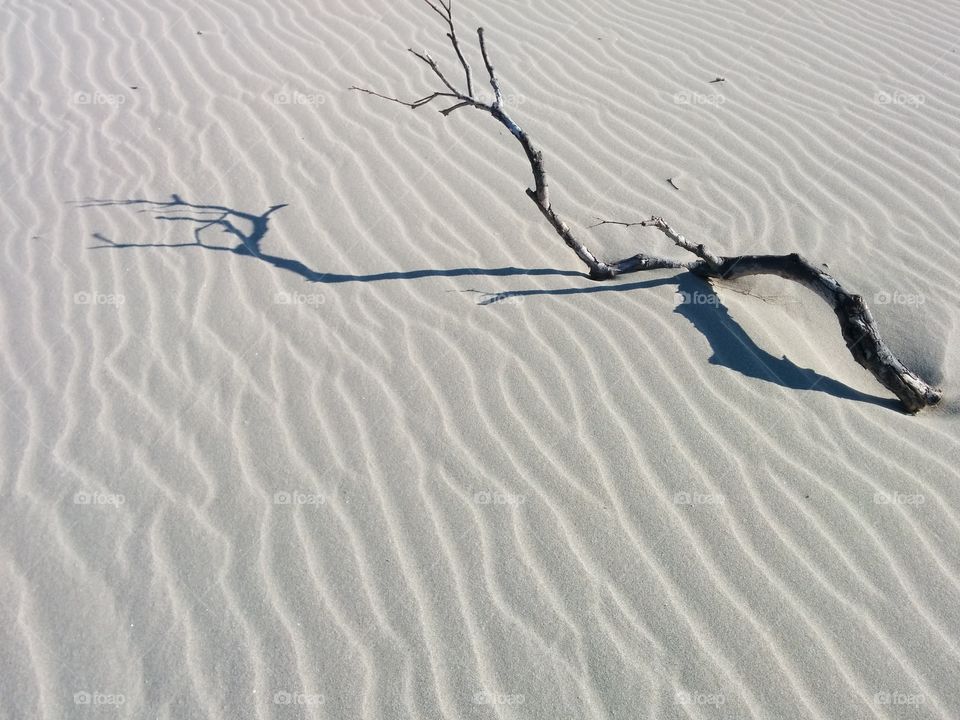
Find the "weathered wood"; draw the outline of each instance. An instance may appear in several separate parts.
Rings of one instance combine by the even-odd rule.
[[[853,358],[898,398],[908,412],[914,413],[941,400],[942,393],[904,366],[882,340],[877,324],[862,296],[848,292],[834,277],[796,253],[784,255],[747,255],[724,257],[714,255],[701,244],[691,243],[661,218],[655,216],[649,220],[634,222],[602,221],[597,225],[648,226],[659,229],[678,246],[697,256],[698,260],[687,263],[677,263],[641,254],[611,264],[617,275],[663,267],[679,267],[705,278],[716,278],[728,281],[755,275],[775,275],[798,283],[813,291],[831,306],[838,320],[842,335]],[[659,265],[665,262],[674,264]]]
[[[861,296],[847,292],[838,281],[797,254],[781,255],[750,255],[727,257],[715,255],[702,244],[691,243],[661,218],[657,217],[638,222],[601,220],[597,225],[613,224],[628,227],[634,226],[655,227],[664,233],[673,243],[696,256],[696,260],[683,262],[642,253],[614,262],[600,261],[576,236],[551,205],[548,180],[542,152],[520,126],[503,108],[502,89],[488,53],[483,27],[477,30],[480,50],[494,96],[493,102],[484,102],[474,95],[472,73],[458,40],[452,14],[452,0],[423,0],[448,26],[447,37],[465,74],[466,91],[458,90],[430,55],[409,49],[411,53],[428,66],[446,88],[414,101],[406,101],[354,86],[352,89],[415,109],[422,107],[439,98],[450,98],[457,101],[454,105],[440,111],[445,117],[463,107],[471,107],[488,113],[511,133],[521,145],[530,165],[535,187],[526,190],[528,195],[563,241],[589,269],[589,277],[596,280],[608,280],[623,274],[664,268],[684,269],[703,277],[731,280],[750,275],[776,275],[799,283],[812,290],[830,304],[838,318],[843,338],[856,361],[872,373],[876,379],[898,397],[908,412],[915,412],[940,401],[942,394],[904,366],[883,342],[875,321]]]

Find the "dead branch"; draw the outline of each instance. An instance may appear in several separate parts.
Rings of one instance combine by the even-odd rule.
[[[521,145],[530,164],[534,180],[534,189],[528,189],[527,193],[564,242],[589,269],[590,277],[596,279],[610,279],[615,273],[611,267],[596,258],[573,234],[569,227],[556,212],[550,203],[548,182],[542,153],[534,144],[527,133],[515,122],[503,108],[503,98],[500,83],[488,53],[483,28],[479,28],[477,32],[480,50],[494,96],[493,101],[488,103],[474,95],[471,70],[460,46],[452,16],[452,0],[446,2],[439,0],[439,5],[431,0],[424,0],[431,10],[442,18],[449,28],[447,36],[466,77],[466,90],[460,90],[450,83],[436,61],[429,54],[409,50],[419,59],[427,65],[440,80],[446,89],[429,94],[418,100],[406,101],[356,86],[349,88],[415,109],[423,106],[438,98],[452,98],[458,101],[453,106],[439,111],[446,117],[460,108],[471,107],[488,113],[509,130]]]
[[[913,413],[939,402],[943,393],[928,384],[899,361],[882,339],[877,324],[862,296],[848,292],[834,277],[796,253],[785,255],[749,255],[722,257],[713,254],[701,244],[695,244],[688,241],[661,218],[654,218],[639,222],[602,221],[597,225],[648,226],[657,228],[678,246],[697,256],[698,260],[678,265],[704,278],[716,278],[727,281],[754,275],[775,275],[798,283],[813,291],[831,306],[838,320],[842,335],[853,358],[899,399],[907,411]],[[638,255],[612,264],[617,274],[653,269],[646,255]]]
[[[519,142],[529,162],[535,186],[526,192],[564,242],[589,269],[589,277],[595,280],[607,280],[626,273],[666,268],[687,270],[703,277],[730,280],[750,275],[772,274],[798,282],[814,291],[832,306],[840,324],[842,334],[853,357],[901,400],[908,412],[915,412],[940,400],[942,394],[906,368],[883,343],[874,320],[861,296],[849,293],[831,276],[796,254],[777,256],[771,255],[717,256],[700,244],[690,243],[659,216],[639,222],[622,222],[599,219],[597,225],[646,226],[658,228],[676,245],[696,256],[696,260],[683,262],[642,253],[611,263],[599,260],[575,235],[554,209],[550,201],[548,180],[542,152],[504,109],[501,86],[488,52],[483,27],[477,30],[479,47],[494,96],[493,102],[486,102],[474,94],[472,72],[460,45],[452,15],[452,0],[423,0],[444,21],[448,29],[446,36],[464,72],[466,89],[461,91],[449,80],[436,61],[428,54],[409,49],[413,55],[428,66],[445,88],[413,101],[406,101],[356,86],[351,89],[414,109],[422,107],[439,98],[450,98],[458,102],[440,111],[445,117],[466,106],[488,113],[508,130]],[[726,78],[718,77],[713,82],[723,82]],[[668,182],[679,190],[671,177]]]

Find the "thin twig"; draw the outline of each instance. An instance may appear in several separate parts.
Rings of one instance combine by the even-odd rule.
[[[439,111],[445,116],[449,116],[453,112],[461,108],[471,106],[477,106],[474,102],[468,100],[459,103],[451,107]]]
[[[454,94],[442,92],[436,92],[423,98],[411,102],[392,97],[364,88],[353,86],[350,89],[374,96],[389,101],[393,102],[415,109],[427,104],[438,97],[460,98],[459,94]]]
[[[428,65],[450,91],[459,97],[461,95],[446,78],[439,68],[436,62],[429,54],[425,53],[422,54],[412,49],[407,50]]]
[[[604,225],[614,225],[626,227],[641,226],[645,225],[646,221],[632,222],[605,220],[595,216],[595,219],[600,221],[587,227],[590,229]]]
[[[482,55],[495,96],[494,107],[499,108],[502,104],[502,95],[499,83],[494,70],[487,53],[484,35],[484,30],[482,27],[477,30]]]

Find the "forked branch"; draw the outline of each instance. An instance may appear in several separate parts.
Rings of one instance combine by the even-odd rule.
[[[452,0],[438,0],[439,4],[429,0],[423,0],[448,25],[447,37],[464,72],[467,87],[463,91],[448,81],[447,77],[429,54],[409,50],[430,68],[447,89],[437,91],[417,100],[406,101],[356,86],[349,88],[415,109],[428,104],[438,98],[452,98],[458,101],[452,106],[439,111],[446,116],[463,107],[471,107],[488,113],[510,131],[523,148],[530,164],[535,187],[527,191],[531,198],[565,243],[589,269],[591,277],[595,279],[608,279],[614,277],[615,272],[613,268],[597,259],[573,234],[569,227],[554,210],[550,202],[547,178],[542,152],[535,146],[528,135],[508,114],[503,108],[503,98],[500,83],[488,53],[483,29],[479,28],[477,32],[480,50],[493,92],[493,100],[488,102],[474,94],[471,69],[463,53],[457,37],[452,15]]]
[[[444,87],[413,101],[406,101],[356,86],[351,88],[416,110],[440,98],[455,100],[455,104],[439,111],[446,116],[461,108],[469,107],[486,112],[508,129],[521,145],[530,165],[535,187],[526,190],[528,195],[564,242],[589,269],[589,277],[595,280],[607,280],[626,273],[665,268],[684,269],[703,277],[730,280],[749,275],[773,274],[799,283],[814,291],[830,304],[838,318],[842,334],[853,357],[899,398],[907,411],[914,412],[940,401],[941,393],[905,367],[882,341],[874,319],[861,296],[849,293],[831,276],[798,255],[752,255],[728,257],[715,255],[703,245],[690,242],[659,216],[638,222],[600,220],[596,225],[613,225],[654,227],[662,232],[676,245],[694,255],[697,259],[684,262],[642,253],[614,262],[600,261],[576,236],[552,207],[542,151],[532,141],[529,136],[504,110],[501,86],[488,52],[483,27],[477,30],[480,51],[493,93],[493,100],[488,102],[475,94],[472,73],[457,36],[452,14],[452,0],[423,0],[444,22],[449,30],[446,34],[464,74],[466,87],[463,91],[449,80],[439,65],[429,54],[410,50],[412,54],[429,67]]]

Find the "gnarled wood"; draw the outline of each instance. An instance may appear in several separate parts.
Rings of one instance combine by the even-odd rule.
[[[653,217],[649,220],[637,222],[600,221],[597,225],[650,226],[659,229],[678,246],[697,256],[699,260],[679,263],[641,254],[611,264],[617,274],[653,269],[660,266],[683,268],[702,277],[729,280],[755,275],[774,275],[799,283],[816,293],[830,305],[838,319],[842,335],[854,359],[897,397],[908,412],[916,412],[941,400],[942,393],[904,366],[882,340],[877,325],[862,296],[848,292],[835,278],[796,253],[784,255],[749,255],[722,257],[713,254],[702,244],[691,243],[661,218]],[[673,264],[657,265],[664,262]]]
[[[835,279],[797,254],[781,255],[751,255],[724,257],[715,255],[702,244],[691,243],[658,216],[637,223],[601,220],[597,225],[609,224],[654,227],[662,231],[674,244],[695,255],[697,259],[686,263],[642,253],[614,262],[600,261],[573,233],[552,206],[542,152],[503,108],[502,90],[488,53],[483,27],[477,31],[480,50],[494,96],[493,102],[484,102],[474,95],[472,73],[460,46],[452,16],[452,0],[423,0],[449,26],[447,35],[464,73],[467,87],[463,92],[449,81],[435,60],[427,53],[409,51],[429,67],[446,88],[413,101],[406,101],[355,86],[351,88],[416,110],[439,98],[457,99],[456,104],[439,112],[446,116],[463,107],[471,107],[488,113],[511,133],[522,146],[531,168],[535,187],[527,190],[528,195],[564,242],[589,269],[589,277],[596,280],[606,280],[628,273],[665,268],[684,269],[703,277],[730,280],[750,275],[772,274],[797,282],[811,289],[831,305],[838,319],[843,337],[854,358],[900,399],[907,412],[914,412],[940,401],[941,393],[905,367],[882,341],[875,321],[861,296],[847,292]]]

